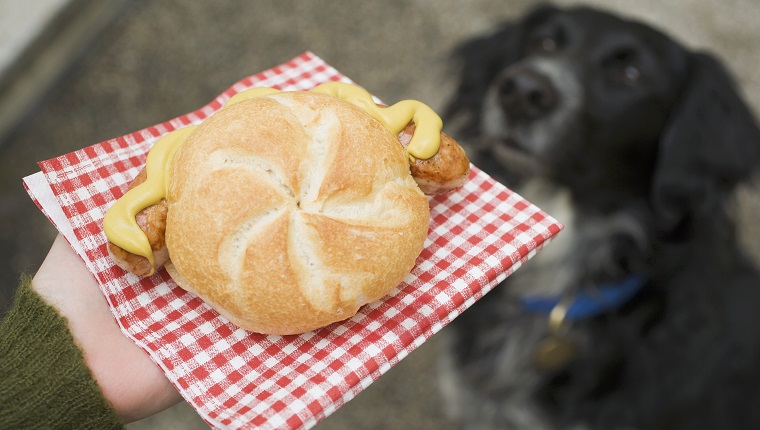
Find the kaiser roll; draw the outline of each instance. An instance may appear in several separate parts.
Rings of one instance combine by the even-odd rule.
[[[429,222],[428,202],[410,174],[408,158],[397,138],[364,111],[338,98],[311,92],[284,92],[242,101],[219,111],[202,123],[179,148],[172,163],[167,202],[166,241],[171,260],[166,269],[181,287],[198,295],[235,325],[254,332],[285,335],[307,332],[353,316],[359,308],[388,294],[410,272],[426,238]]]

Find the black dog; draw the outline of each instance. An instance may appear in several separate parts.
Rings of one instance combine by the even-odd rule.
[[[760,164],[760,131],[725,69],[710,55],[690,51],[651,27],[585,8],[563,10],[546,6],[460,48],[464,64],[460,85],[447,115],[463,124],[457,136],[466,144],[473,163],[555,216],[566,228],[555,241],[442,332],[446,347],[442,379],[449,410],[469,429],[760,429],[760,276],[738,245],[731,207],[737,189],[749,183]]]

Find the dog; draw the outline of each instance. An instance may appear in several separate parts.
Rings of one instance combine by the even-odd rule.
[[[689,49],[652,26],[586,7],[562,9],[549,5],[536,8],[520,20],[503,24],[492,33],[468,41],[456,51],[462,66],[457,88],[444,114],[445,121],[459,124],[453,134],[461,140],[474,164],[559,220],[565,229],[543,250],[442,331],[441,384],[447,411],[466,429],[760,429],[760,317],[760,277],[752,260],[738,243],[733,207],[737,190],[752,183],[760,163],[760,131],[732,76],[714,55]]]

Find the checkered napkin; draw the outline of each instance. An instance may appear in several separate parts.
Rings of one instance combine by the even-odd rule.
[[[109,259],[101,223],[106,210],[124,191],[143,166],[149,149],[160,137],[177,128],[199,123],[221,108],[227,99],[236,93],[255,86],[273,87],[283,90],[307,90],[325,81],[351,81],[312,53],[307,52],[283,64],[240,81],[203,108],[167,122],[39,163],[42,171],[25,179],[25,185],[33,199],[82,257],[98,281],[117,322],[125,334],[150,354],[185,398],[211,426],[221,428],[310,428],[347,402],[525,262],[562,228],[556,221],[473,166],[468,183],[455,193],[431,198],[431,229],[415,268],[386,298],[363,307],[354,318],[299,336],[268,336],[250,333],[236,327],[194,295],[179,288],[163,270],[148,278],[139,278],[116,267]]]

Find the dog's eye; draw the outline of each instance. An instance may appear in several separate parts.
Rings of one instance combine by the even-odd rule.
[[[641,74],[640,70],[635,66],[629,65],[622,69],[621,80],[630,84],[635,84],[640,80]]]
[[[638,57],[635,51],[631,49],[622,49],[608,57],[604,64],[612,81],[627,85],[636,85],[642,80],[642,73],[638,63]]]
[[[558,44],[556,40],[550,37],[546,36],[542,36],[533,41],[533,51],[537,53],[546,54],[552,53],[556,51],[558,47]]]
[[[561,27],[555,26],[548,26],[550,27],[545,27],[533,34],[529,41],[529,48],[532,53],[543,55],[551,54],[561,49],[564,43],[564,33]]]
[[[618,85],[631,86],[636,86],[641,82],[642,76],[641,70],[635,65],[627,64],[629,65],[619,65],[608,70],[610,80]]]

